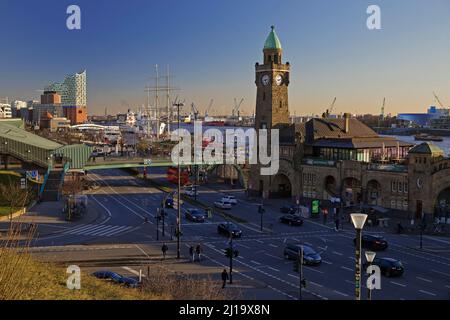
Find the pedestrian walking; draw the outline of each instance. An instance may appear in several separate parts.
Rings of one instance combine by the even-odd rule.
[[[195,256],[194,247],[191,245],[189,249],[189,253],[191,258],[191,262],[194,262],[195,260]]]
[[[198,257],[198,261],[202,261],[201,260],[202,249],[200,244],[199,243],[196,247],[196,253]]]
[[[340,219],[338,210],[335,206],[335,208],[333,208],[334,213],[335,229],[336,232],[339,231],[340,223]]]
[[[328,210],[325,206],[322,210],[323,218],[323,224],[325,225],[327,224]]]
[[[163,255],[163,259],[167,258],[166,257],[166,254],[168,250],[168,247],[164,242],[161,248],[162,253]]]
[[[225,288],[227,280],[229,279],[229,277],[226,269],[225,268],[221,274],[222,282],[222,288]]]

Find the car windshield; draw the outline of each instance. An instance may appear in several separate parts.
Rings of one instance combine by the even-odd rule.
[[[194,217],[194,215],[198,216],[203,215],[196,209],[190,211],[191,215],[193,215]]]
[[[115,273],[111,273],[110,276],[113,280],[114,279],[118,280],[122,278],[119,274]]]
[[[313,249],[307,246],[303,246],[303,249],[304,255],[315,255],[316,253]]]
[[[227,229],[232,230],[238,230],[238,228],[235,224],[229,223],[225,225]]]

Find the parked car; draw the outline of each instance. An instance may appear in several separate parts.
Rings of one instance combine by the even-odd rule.
[[[198,192],[194,189],[187,189],[185,192],[186,195],[190,197],[194,197],[198,195]]]
[[[317,265],[321,264],[322,260],[322,259],[319,253],[315,252],[310,246],[300,244],[296,244],[290,243],[291,244],[287,244],[284,250],[284,257],[289,260],[298,260],[301,248],[302,246],[303,248],[303,264],[308,265]]]
[[[123,276],[117,273],[109,271],[97,271],[91,274],[98,279],[110,280],[115,283],[119,284],[123,284],[128,287],[135,288],[139,285],[139,281],[136,279],[128,277]]]
[[[279,221],[282,223],[287,224],[291,226],[302,226],[303,224],[303,219],[298,215],[292,215],[288,214],[290,215],[285,215],[280,218]]]
[[[229,195],[225,195],[227,196],[223,196],[221,200],[225,202],[227,202],[233,205],[236,205],[237,203],[237,198],[236,200],[235,196]]]
[[[231,209],[232,207],[231,203],[221,200],[214,202],[214,206],[218,208],[225,209]]]
[[[400,276],[405,272],[404,267],[401,261],[391,258],[379,257],[375,257],[374,261],[372,263],[373,265],[377,265],[379,267],[382,274],[388,277]],[[368,264],[366,261],[363,265],[364,270],[368,269]]]
[[[366,234],[362,236],[362,242],[361,240],[362,248],[363,248],[375,251],[379,251],[384,250],[388,248],[388,243],[383,237],[379,235],[374,235]],[[353,240],[355,245],[356,245],[356,238]]]
[[[294,214],[297,212],[297,207],[295,206],[284,206],[280,208],[280,211],[281,213]]]
[[[185,213],[185,218],[191,221],[196,222],[204,222],[205,220],[205,215],[202,213],[197,209],[187,209]]]
[[[218,225],[218,233],[230,237],[237,238],[241,238],[242,236],[242,230],[240,230],[238,226],[234,224],[229,222],[225,222]]]

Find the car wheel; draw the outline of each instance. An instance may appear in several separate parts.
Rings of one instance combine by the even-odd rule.
[[[388,269],[385,273],[386,278],[387,277],[391,277],[391,274],[389,270]]]

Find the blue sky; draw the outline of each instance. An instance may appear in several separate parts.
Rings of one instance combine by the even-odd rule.
[[[189,103],[194,101],[202,110],[211,98],[215,99],[214,108],[217,113],[230,113],[234,97],[244,98],[243,109],[249,115],[255,107],[254,63],[262,60],[262,48],[271,24],[275,25],[284,49],[284,60],[291,62],[290,113],[303,114],[320,113],[337,96],[336,112],[379,112],[383,97],[387,98],[386,112],[421,112],[434,103],[432,91],[436,91],[444,102],[450,105],[450,1],[446,0],[269,0],[197,0],[193,1],[169,0],[162,1],[142,0],[42,0],[38,1],[0,0],[0,97],[23,99],[37,98],[40,90],[49,82],[60,80],[67,74],[86,69],[88,74],[88,105],[90,114],[102,113],[106,106],[110,112],[125,111],[128,104],[134,109],[146,102],[145,86],[151,83],[155,64],[159,65],[163,73],[167,64],[175,76],[174,84],[182,89],[178,94]],[[69,31],[66,27],[66,7],[71,4],[80,5],[82,15],[82,31]],[[382,31],[369,31],[366,27],[366,9],[369,4],[379,4],[382,15]]]

